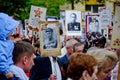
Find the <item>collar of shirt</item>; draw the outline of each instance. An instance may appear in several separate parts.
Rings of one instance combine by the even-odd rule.
[[[56,61],[54,57],[54,60],[53,57],[49,57],[51,64],[52,70],[52,74],[56,74],[57,78],[57,80],[62,80],[61,72],[56,58]]]

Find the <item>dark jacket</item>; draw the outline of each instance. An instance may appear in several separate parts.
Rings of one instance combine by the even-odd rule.
[[[12,32],[13,32],[16,27],[17,29],[18,23],[17,21],[13,19],[9,16],[7,14],[3,13],[0,12],[0,80],[8,80],[4,78],[7,78],[4,76],[10,72],[10,66],[13,65],[12,54],[12,53],[14,46],[14,42],[10,40],[7,39]]]
[[[67,78],[67,71],[69,59],[69,55],[68,57],[67,52],[64,56],[59,59],[60,64],[63,69],[62,73],[63,75],[63,80],[66,80]]]
[[[30,72],[30,80],[48,80],[48,79],[52,73],[52,69],[51,64],[49,57],[45,57],[37,56],[35,60],[34,61],[35,65],[33,67]],[[59,63],[58,62],[58,64],[59,64]]]
[[[80,23],[76,22],[74,23],[68,23],[68,31],[80,31]]]

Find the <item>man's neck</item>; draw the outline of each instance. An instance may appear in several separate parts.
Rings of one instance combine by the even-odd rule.
[[[22,63],[15,63],[16,66],[24,70],[24,67],[23,67]]]

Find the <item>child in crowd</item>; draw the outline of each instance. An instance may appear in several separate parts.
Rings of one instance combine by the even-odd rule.
[[[12,50],[13,52],[14,45],[13,41],[12,41],[8,39],[9,37],[12,33],[17,27],[18,26],[18,22],[13,19],[9,16],[7,14],[3,13],[0,12],[0,80],[6,80],[12,78],[13,76],[12,72],[10,72],[10,68],[12,64],[13,66],[12,55]]]

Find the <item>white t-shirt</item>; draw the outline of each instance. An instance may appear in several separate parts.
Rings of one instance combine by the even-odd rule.
[[[53,61],[53,58],[51,57],[49,57],[51,64],[52,70],[52,74],[56,74],[57,78],[57,80],[62,80],[61,72],[58,64],[57,61]]]
[[[22,69],[19,67],[15,65],[12,65],[10,69],[10,70],[15,76],[18,80],[28,80],[28,78],[23,70],[24,69]]]

